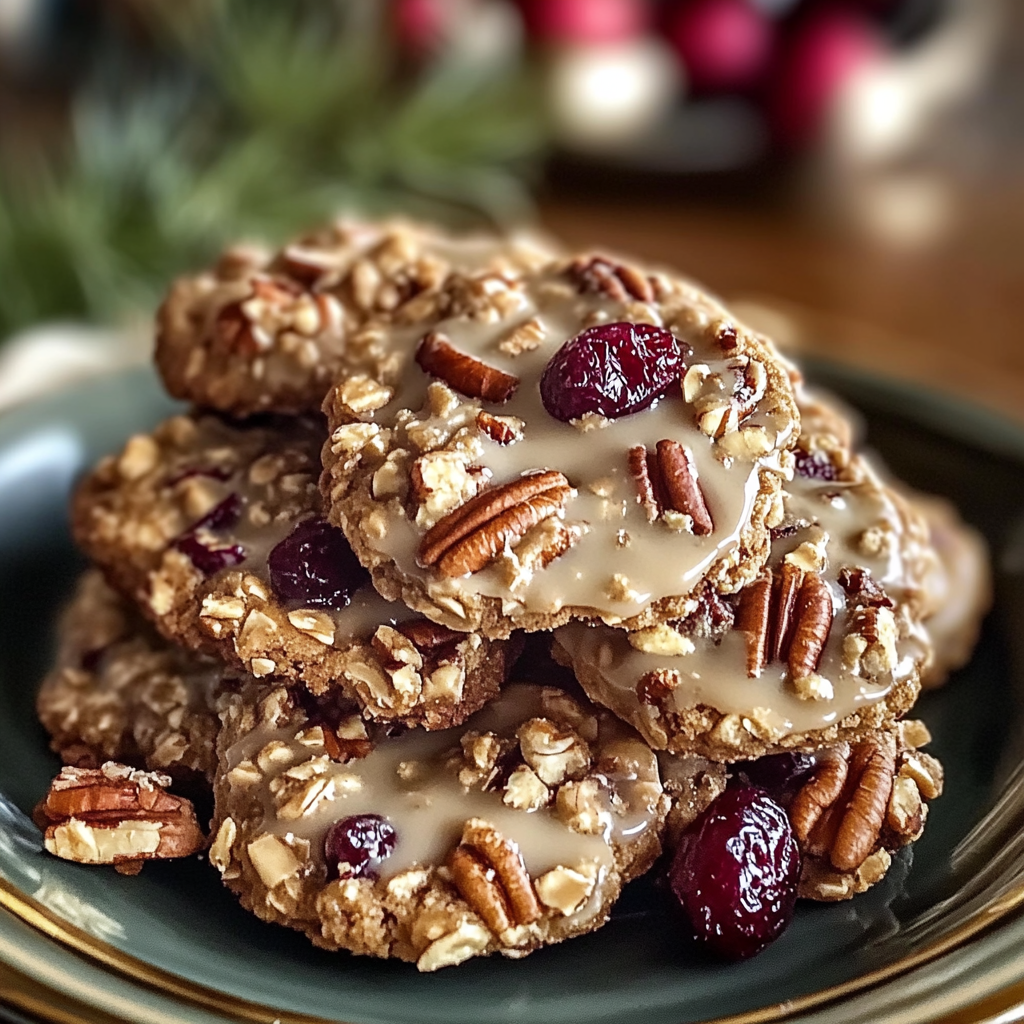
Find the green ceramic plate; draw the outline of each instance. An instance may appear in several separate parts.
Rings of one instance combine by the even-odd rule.
[[[232,1018],[290,1021],[311,1018],[367,1024],[502,1024],[523,1021],[532,1024],[666,1024],[734,1017],[740,1020],[925,1021],[1024,979],[1016,951],[1024,940],[1024,921],[1012,915],[1024,898],[1024,738],[1020,718],[1024,559],[1024,430],[946,398],[844,372],[818,370],[818,377],[866,412],[871,443],[910,484],[951,496],[989,539],[1000,571],[997,607],[971,665],[919,707],[934,732],[934,750],[947,765],[947,792],[933,809],[926,835],[877,888],[848,904],[802,906],[786,936],[753,962],[727,966],[698,961],[674,935],[673,920],[648,879],[631,885],[610,923],[601,932],[514,962],[496,958],[422,977],[407,965],[321,952],[289,931],[262,924],[240,909],[202,860],[151,865],[136,879],[58,861],[41,853],[39,834],[26,816],[58,766],[32,713],[34,691],[50,659],[54,616],[83,562],[70,545],[65,519],[68,490],[77,473],[133,431],[149,426],[172,408],[147,371],[105,379],[0,418],[0,906],[0,993],[8,1003],[55,1020],[211,1021]]]

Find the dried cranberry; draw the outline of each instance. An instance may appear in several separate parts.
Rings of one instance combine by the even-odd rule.
[[[784,809],[762,790],[750,787],[736,787],[722,793],[684,834],[669,870],[670,885],[692,925],[696,939],[720,957],[737,960],[756,955],[780,935],[792,918],[800,872],[799,851]]]
[[[236,525],[240,518],[243,505],[241,497],[233,493],[223,500],[201,519],[193,525],[189,532],[195,533],[202,529],[213,531],[228,529]]]
[[[173,543],[172,547],[189,557],[195,567],[208,576],[221,570],[242,563],[248,555],[243,545],[233,544],[218,546],[199,539],[200,531],[214,532],[229,529],[238,523],[244,503],[238,494],[230,494]]]
[[[268,558],[271,586],[281,601],[298,601],[308,606],[340,609],[347,606],[356,592],[369,582],[369,575],[356,558],[342,531],[319,519],[310,519],[299,523],[287,537],[273,548]]]
[[[344,818],[332,825],[325,839],[325,855],[330,873],[335,877],[363,877],[373,879],[377,878],[379,865],[390,856],[394,850],[397,839],[396,831],[389,821],[381,815],[364,814]]]
[[[821,450],[807,452],[797,449],[795,453],[795,470],[797,474],[805,478],[823,481],[834,481],[838,479],[838,470],[828,452]]]
[[[736,773],[747,785],[764,789],[776,800],[785,803],[789,800],[813,769],[815,765],[815,758],[808,754],[797,752],[785,752],[766,756],[747,762],[736,764],[735,769]]]
[[[89,649],[83,652],[80,657],[80,666],[83,671],[90,673],[96,672],[99,668],[103,658],[108,649],[108,646],[100,646],[102,647]]]
[[[540,381],[540,391],[545,410],[564,423],[593,412],[609,418],[618,418],[646,409],[678,382],[691,349],[664,329],[645,323],[616,322],[592,327],[566,342],[546,366]]]

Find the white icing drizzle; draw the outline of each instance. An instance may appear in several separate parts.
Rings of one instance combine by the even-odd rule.
[[[323,752],[296,739],[309,725],[303,720],[277,727],[261,725],[231,745],[221,763],[227,772],[246,761],[253,761],[268,743],[281,742],[291,753],[272,764],[259,784],[264,813],[257,830],[310,841],[311,856],[321,857],[325,835],[335,821],[356,814],[381,814],[389,820],[398,834],[395,850],[379,869],[384,880],[414,866],[442,865],[449,851],[458,843],[467,818],[482,817],[520,847],[528,870],[533,877],[559,865],[596,864],[602,876],[614,863],[612,846],[636,842],[656,824],[656,814],[632,797],[630,778],[611,780],[619,801],[604,800],[610,812],[604,834],[582,834],[567,827],[550,806],[532,811],[512,809],[503,803],[501,790],[487,792],[463,786],[458,779],[458,768],[446,763],[452,754],[461,754],[460,740],[468,728],[514,738],[517,727],[531,718],[543,716],[540,686],[515,683],[460,728],[430,733],[418,729],[380,740],[367,757],[345,763],[328,762],[325,776],[335,780],[334,799],[321,801],[311,812],[298,819],[280,819],[269,784],[292,766]],[[616,737],[636,735],[604,714],[596,750]]]
[[[538,384],[543,370],[560,346],[592,323],[630,320],[625,306],[602,295],[580,294],[562,278],[549,272],[525,280],[516,311],[502,320],[452,318],[436,328],[455,348],[521,380],[515,395],[504,404],[462,398],[455,410],[437,422],[448,434],[462,426],[473,426],[480,408],[498,416],[513,416],[524,422],[523,439],[503,447],[482,434],[482,447],[472,463],[484,467],[497,486],[534,469],[561,470],[577,492],[565,510],[565,523],[581,525],[585,534],[573,548],[529,577],[516,579],[514,559],[507,557],[483,570],[452,581],[417,565],[416,552],[425,529],[411,522],[397,500],[389,503],[386,535],[367,540],[407,576],[424,581],[435,594],[502,598],[504,613],[514,620],[517,612],[554,613],[568,604],[611,623],[640,614],[652,601],[690,593],[715,564],[738,557],[740,537],[749,525],[762,467],[778,468],[778,449],[787,445],[793,425],[778,417],[766,399],[742,425],[764,427],[774,450],[760,459],[730,457],[698,428],[694,411],[677,386],[647,410],[614,420],[603,420],[588,430],[556,420],[543,407]],[[715,530],[701,538],[645,517],[627,462],[629,448],[642,443],[652,452],[662,438],[679,441],[691,450]],[[689,364],[702,363],[732,379],[732,371],[707,326],[714,309],[695,294],[665,328],[695,350]],[[392,446],[420,454],[409,436],[408,410],[418,410],[415,421],[431,419],[425,396],[431,379],[409,358],[392,403],[373,418],[383,424],[398,424]],[[544,341],[534,349],[510,356],[498,346],[515,328],[534,319],[539,323]],[[656,307],[633,304],[629,310],[657,322]],[[409,352],[419,337],[407,334],[394,343]]]
[[[835,619],[817,672],[833,684],[834,698],[819,700],[801,699],[790,684],[785,663],[771,662],[758,678],[747,677],[745,636],[735,629],[727,633],[719,645],[695,638],[695,650],[688,655],[670,656],[643,652],[631,646],[624,631],[573,623],[555,630],[556,641],[571,657],[594,699],[645,717],[657,732],[658,709],[640,703],[634,687],[647,672],[670,669],[680,680],[670,699],[679,711],[701,705],[751,720],[757,733],[774,738],[822,729],[887,697],[895,682],[911,677],[919,669],[929,647],[925,633],[903,606],[897,608],[900,634],[896,647],[898,658],[891,675],[872,681],[853,674],[843,661],[843,639],[851,629],[845,594],[837,579],[842,567],[866,567],[897,604],[920,584],[903,548],[904,530],[899,511],[889,495],[870,474],[864,483],[823,482],[797,476],[788,488],[786,506],[790,519],[810,524],[773,544],[770,563],[774,567],[809,537],[826,537],[826,565],[821,574],[832,592]],[[866,551],[863,540],[866,530],[877,530],[881,543],[877,551]]]

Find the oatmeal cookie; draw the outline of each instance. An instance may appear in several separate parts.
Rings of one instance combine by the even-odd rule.
[[[447,319],[395,333],[394,350],[408,352],[406,368],[394,384],[365,393],[371,384],[351,375],[337,384],[324,403],[332,436],[324,449],[322,486],[331,521],[343,529],[381,592],[452,628],[506,637],[514,628],[545,629],[582,616],[637,629],[692,612],[701,583],[729,592],[755,576],[767,556],[770,519],[799,427],[787,371],[768,342],[730,320],[724,309],[682,280],[594,256],[555,262],[533,274],[452,276],[445,288]]]
[[[170,775],[178,781],[211,781],[216,761],[215,742],[219,724],[215,708],[216,697],[231,674],[221,661],[202,658],[173,646],[157,634],[130,605],[106,584],[100,573],[92,569],[83,576],[61,622],[56,665],[43,682],[37,698],[38,716],[52,738],[51,746],[67,764],[81,768],[98,768],[104,761],[119,761]]]
[[[497,952],[517,959],[542,946],[595,930],[605,922],[623,884],[648,869],[660,851],[660,832],[667,806],[653,751],[614,717],[556,689],[515,683],[458,730],[433,733],[414,730],[389,737],[341,706],[308,701],[297,706],[292,691],[265,685],[224,700],[211,861],[244,905],[259,917],[304,931],[317,946],[414,962],[422,972]]]
[[[175,282],[157,316],[156,363],[168,390],[174,396],[241,417],[262,412],[292,413],[317,412],[331,383],[343,373],[358,371],[386,380],[394,356],[380,345],[380,333],[363,329],[370,323],[409,325],[436,316],[436,301],[442,285],[453,269],[521,270],[551,256],[546,247],[524,238],[449,235],[440,230],[399,222],[378,224],[343,221],[295,239],[275,254],[255,247],[232,247],[211,270]]]
[[[880,481],[864,458],[850,454],[828,434],[802,435],[795,453],[796,472],[786,488],[767,567],[737,595],[726,599],[706,587],[696,613],[649,629],[631,632],[576,622],[555,631],[555,659],[571,666],[588,695],[632,724],[655,748],[701,755],[724,762],[758,757],[774,751],[850,741],[878,731],[906,713],[917,698],[932,648],[922,623],[927,573],[933,563],[926,525],[897,494]]]
[[[456,634],[378,596],[340,531],[324,522],[316,480],[324,432],[320,420],[288,419],[231,424],[215,416],[198,414],[166,420],[152,435],[133,436],[120,454],[106,459],[83,481],[74,498],[73,525],[76,539],[117,589],[130,598],[169,640],[260,677],[276,676],[319,693],[338,685],[358,699],[371,717],[442,729],[459,723],[496,693],[517,653],[516,641],[495,642],[473,634]]]
[[[923,621],[933,647],[934,656],[923,677],[925,688],[933,688],[942,684],[950,674],[967,662],[978,639],[982,620],[992,602],[992,583],[987,546],[981,534],[962,520],[954,506],[944,498],[916,493],[908,495],[908,502],[926,521],[937,558],[924,583],[929,604]]]
[[[694,755],[658,754],[663,784],[672,801],[665,833],[665,846],[673,852],[683,834],[725,790],[730,779],[764,789],[786,810],[801,853],[801,875],[798,892],[801,898],[830,902],[852,898],[882,880],[891,866],[894,853],[920,838],[927,819],[929,802],[941,796],[944,770],[937,759],[919,749],[931,740],[925,724],[916,720],[905,720],[868,735],[853,744],[841,743],[798,754],[770,755],[763,759],[725,765]]]

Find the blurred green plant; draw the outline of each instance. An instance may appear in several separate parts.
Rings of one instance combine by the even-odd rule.
[[[140,60],[137,45],[116,41],[98,58],[96,75],[72,99],[69,132],[60,153],[0,161],[0,340],[19,327],[54,317],[111,322],[152,307],[173,274],[207,261],[224,243],[240,237],[273,240],[343,210],[374,216],[395,212],[457,222],[519,220],[530,208],[527,180],[545,144],[541,104],[518,64],[443,57],[411,68],[393,47],[380,0],[289,0],[222,0],[214,3],[183,0],[160,15],[150,51]]]

